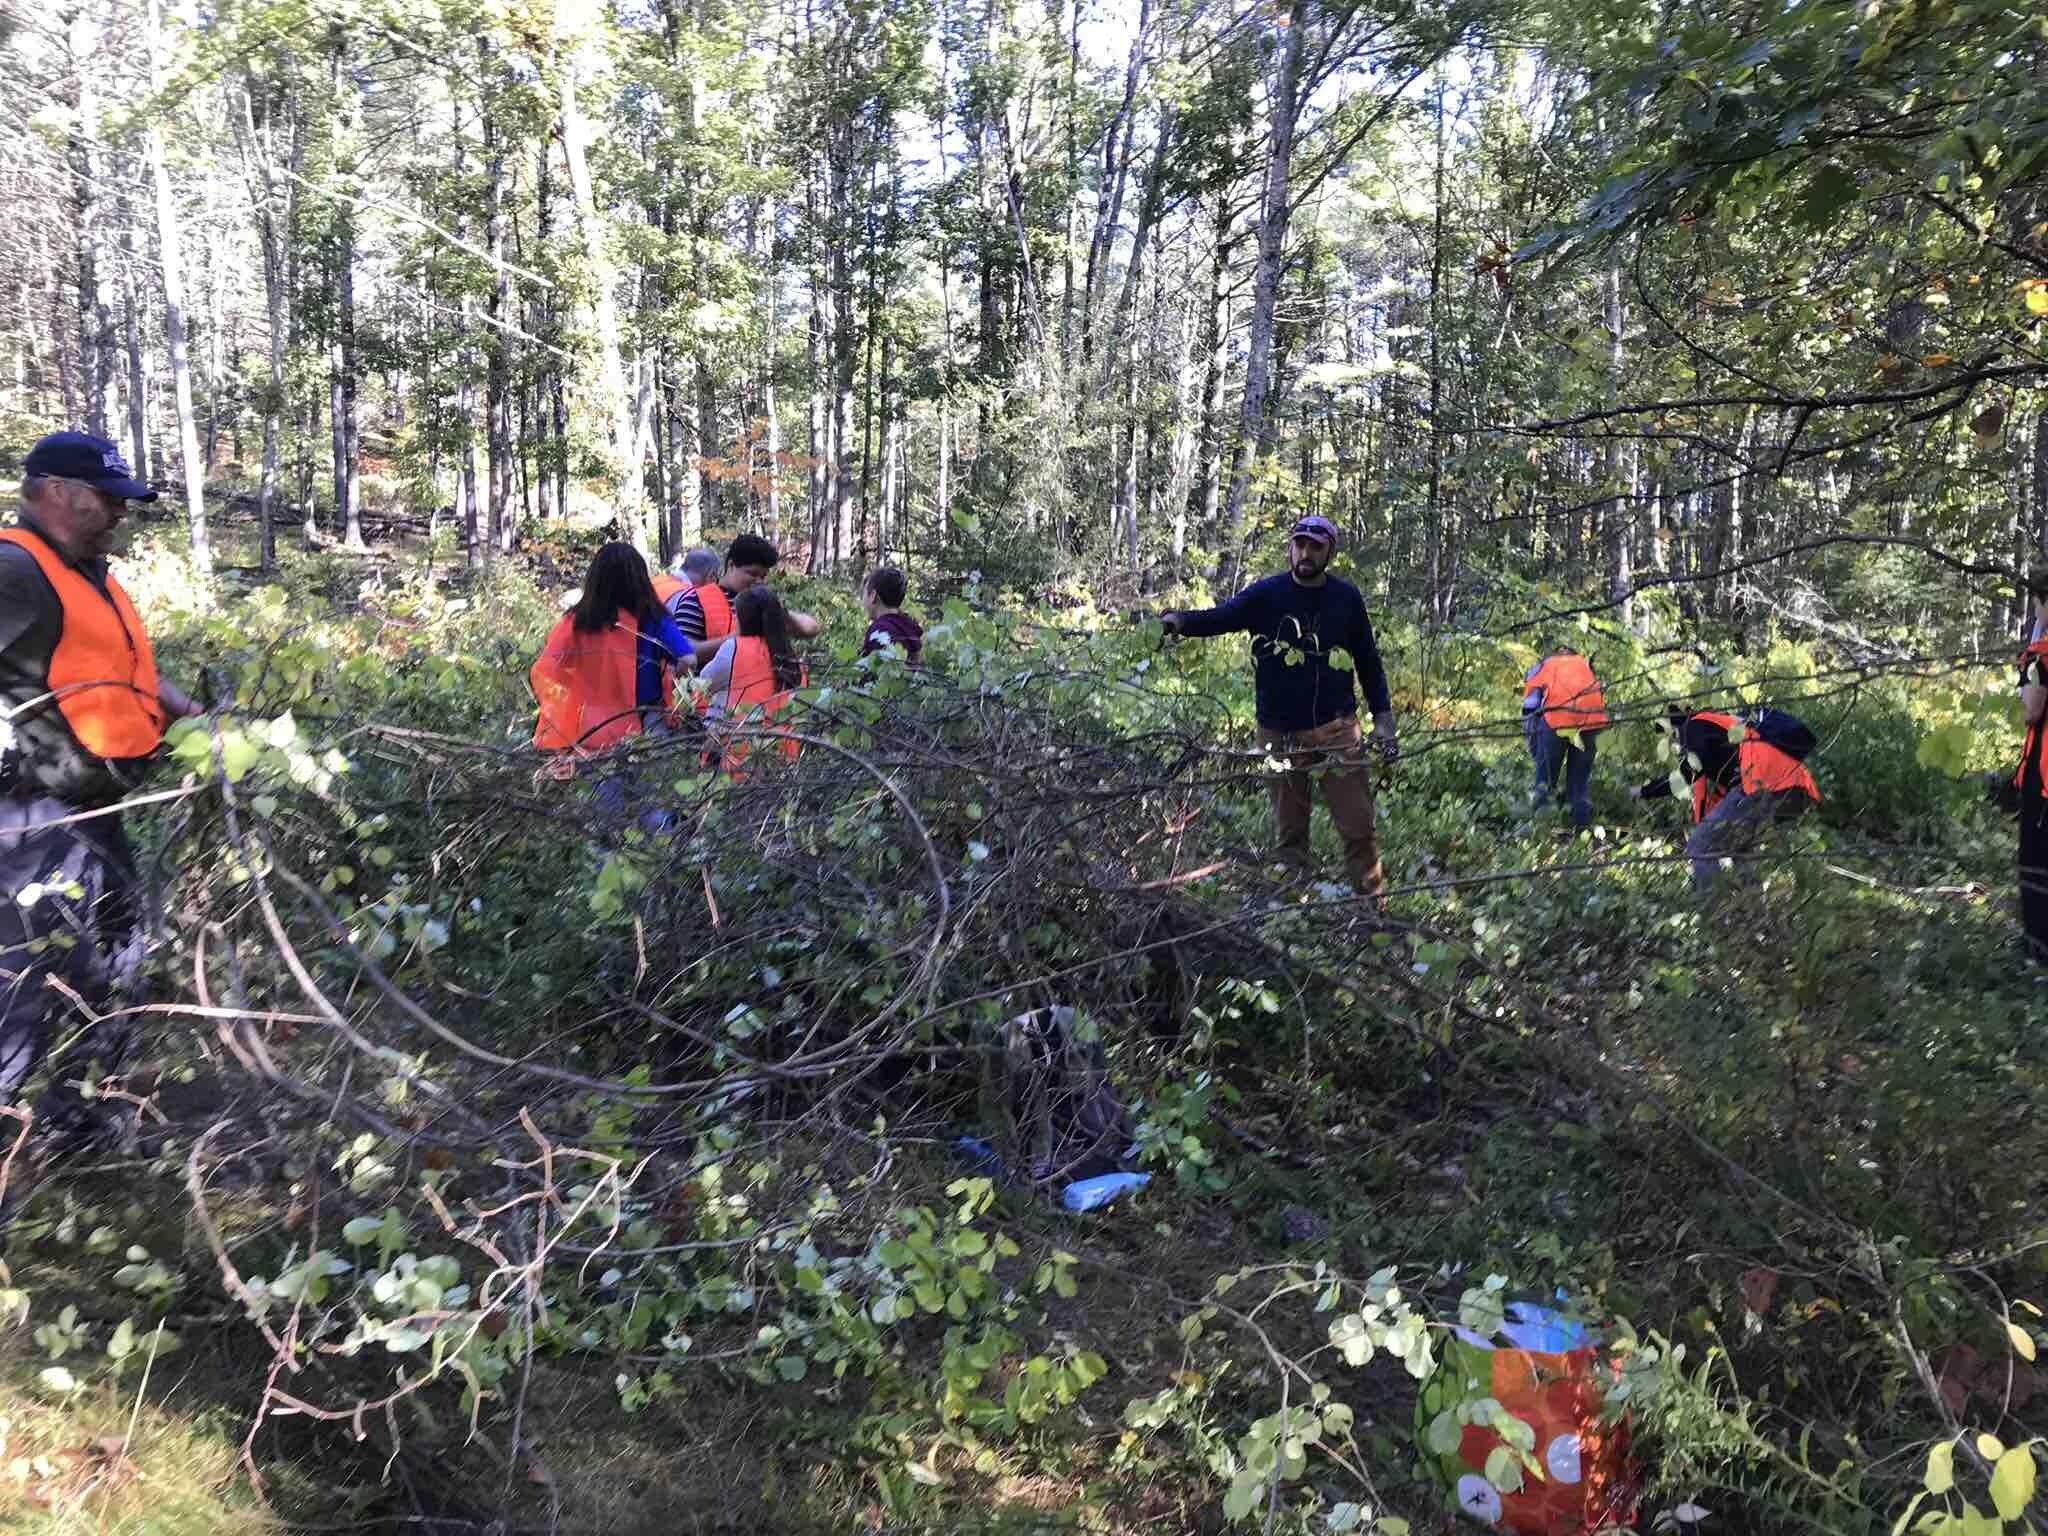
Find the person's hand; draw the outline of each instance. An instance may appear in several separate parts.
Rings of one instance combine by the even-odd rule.
[[[1643,797],[1643,790],[1641,785],[1631,785],[1628,789],[1628,796],[1633,800],[1641,800]]]
[[[1390,713],[1375,717],[1371,733],[1371,743],[1375,751],[1389,759],[1399,756],[1399,747],[1396,737],[1394,721]]]
[[[1159,622],[1167,635],[1178,638],[1184,634],[1184,613],[1176,610],[1168,610],[1158,615]]]

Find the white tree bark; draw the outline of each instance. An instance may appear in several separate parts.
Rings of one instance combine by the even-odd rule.
[[[165,299],[165,325],[173,379],[192,558],[202,574],[211,574],[212,560],[204,502],[204,464],[199,447],[185,328],[185,293],[177,212],[164,152],[161,129],[154,122],[146,131],[146,152],[153,179],[160,262]],[[152,82],[159,90],[168,84],[163,65],[161,0],[149,0],[146,10],[146,38]]]

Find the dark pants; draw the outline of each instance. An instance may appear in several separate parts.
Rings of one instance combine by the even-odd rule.
[[[68,1044],[58,1062],[58,1073],[79,1078],[95,1054],[114,1067],[125,1053],[128,1031],[123,1020],[88,1030],[88,1018],[63,993],[44,984],[52,976],[69,986],[96,1012],[119,1006],[140,969],[146,945],[132,854],[118,814],[53,827],[36,825],[77,813],[75,808],[49,798],[27,799],[0,796],[0,1103],[11,1102],[54,1041]],[[77,1108],[75,1093],[56,1089],[49,1109]]]
[[[1704,892],[1712,887],[1723,859],[1739,860],[1737,879],[1745,884],[1761,877],[1761,867],[1754,859],[1764,831],[1773,825],[1794,820],[1811,809],[1815,801],[1801,789],[1749,793],[1739,788],[1728,791],[1689,836],[1685,849],[1691,860],[1693,889]]]
[[[1324,798],[1343,845],[1346,870],[1356,891],[1377,899],[1383,895],[1384,879],[1376,834],[1376,811],[1356,717],[1345,717],[1308,731],[1281,733],[1259,728],[1258,744],[1287,763],[1286,770],[1271,774],[1271,792],[1281,857],[1304,864],[1309,863],[1313,775],[1321,780]]]
[[[2020,807],[2018,855],[2021,925],[2032,959],[2048,964],[2048,797],[2037,790],[2024,790]]]
[[[1540,713],[1532,713],[1525,721],[1525,734],[1535,766],[1534,802],[1539,806],[1547,805],[1555,796],[1560,775],[1564,778],[1566,800],[1574,825],[1582,830],[1590,825],[1594,814],[1589,793],[1598,732],[1582,731],[1578,747],[1551,727]]]

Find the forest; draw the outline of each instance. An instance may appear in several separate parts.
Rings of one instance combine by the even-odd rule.
[[[27,1096],[0,1104],[0,1529],[25,1532],[1446,1532],[1547,1500],[1542,1536],[1627,1524],[1662,1535],[2040,1532],[2048,1197],[2048,976],[2020,941],[2013,804],[2030,573],[2048,568],[2048,16],[1988,0],[1581,0],[73,0],[0,12],[0,505],[45,433],[91,432],[163,493],[132,508],[111,561],[162,667],[196,702],[124,809],[152,931],[140,982],[111,1002],[50,984],[61,1034],[107,1050],[82,1086],[119,1134],[54,1158]],[[531,665],[608,543],[633,544],[656,574],[752,533],[775,543],[774,591],[821,622],[773,751],[728,774],[693,736],[645,733],[564,777],[536,749]],[[1386,909],[1350,888],[1319,796],[1310,873],[1279,866],[1246,642],[1173,639],[1159,621],[1284,570],[1302,517],[1328,518],[1383,657],[1400,751],[1370,757]],[[1808,724],[1820,803],[1703,892],[1688,883],[1686,760],[1666,714],[1775,708]],[[1554,1309],[1589,1346],[1586,1465],[1611,1454],[1621,1493],[1596,1508],[1502,1399],[1518,1304]],[[1606,689],[1587,829],[1532,793],[1523,680],[1561,647],[1584,654]],[[1143,1185],[1078,1210],[1047,1146],[1094,1116]],[[902,570],[924,653],[865,655],[864,579]]]

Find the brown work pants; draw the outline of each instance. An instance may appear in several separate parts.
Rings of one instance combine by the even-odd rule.
[[[1346,869],[1354,889],[1377,900],[1383,900],[1384,876],[1378,848],[1375,805],[1357,718],[1347,716],[1308,730],[1288,733],[1258,729],[1258,746],[1287,764],[1285,771],[1269,772],[1280,858],[1310,864],[1311,776],[1321,779],[1324,800],[1342,841]]]

